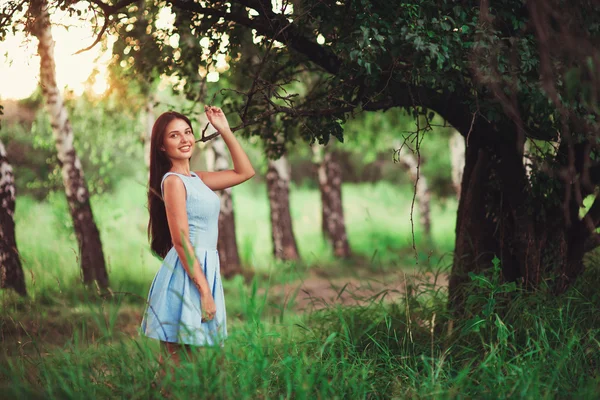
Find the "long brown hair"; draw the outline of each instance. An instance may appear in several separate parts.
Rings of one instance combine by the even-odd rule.
[[[149,212],[148,235],[151,245],[151,250],[162,258],[164,258],[172,246],[172,240],[168,225],[165,207],[161,192],[161,182],[164,174],[168,172],[173,165],[167,155],[161,149],[167,125],[172,121],[176,119],[180,119],[186,122],[192,128],[190,120],[184,115],[173,111],[162,113],[153,124],[150,151],[150,167],[148,191],[148,208]]]

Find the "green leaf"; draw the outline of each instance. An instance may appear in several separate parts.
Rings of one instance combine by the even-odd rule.
[[[487,303],[483,309],[482,312],[484,316],[488,317],[493,313],[496,303],[496,302],[495,298],[492,297],[488,299]]]
[[[464,335],[473,332],[479,332],[481,328],[485,327],[486,325],[486,319],[476,316],[467,322],[461,331],[461,335]]]
[[[470,273],[468,274],[470,278],[476,285],[480,287],[484,287],[490,289],[494,288],[493,287],[492,283],[486,278],[484,276],[476,274],[472,272],[468,272]]]

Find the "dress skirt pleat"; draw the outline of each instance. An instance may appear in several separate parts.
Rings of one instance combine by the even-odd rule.
[[[200,293],[183,267],[175,250],[171,249],[153,280],[148,297],[148,310],[142,322],[142,330],[145,335],[162,341],[203,346],[221,345],[227,335],[226,324],[226,315],[223,288],[221,278],[218,251],[196,248],[196,256],[201,263],[215,302],[217,311],[215,316],[211,321],[201,322],[202,311]]]

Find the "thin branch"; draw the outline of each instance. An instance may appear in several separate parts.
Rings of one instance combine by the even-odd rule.
[[[107,29],[110,23],[110,21],[108,17],[106,17],[105,16],[103,25],[101,29],[94,42],[89,46],[85,48],[81,49],[74,53],[74,55],[77,55],[86,51],[90,50],[98,44],[102,39],[102,37]]]

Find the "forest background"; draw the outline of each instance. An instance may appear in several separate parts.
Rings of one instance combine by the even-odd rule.
[[[84,2],[50,2],[49,15],[44,13],[46,2],[14,2],[3,8],[3,33],[20,31],[40,43],[41,87],[24,100],[3,100],[1,143],[3,214],[1,391],[11,397],[150,397],[155,390],[157,344],[138,335],[148,287],[161,261],[148,250],[146,205],[148,132],[156,115],[171,108],[191,115],[198,140],[204,127],[203,104],[222,105],[258,174],[249,182],[221,193],[220,246],[231,336],[224,349],[203,352],[176,372],[181,383],[161,381],[162,392],[181,397],[200,392],[211,398],[402,397],[562,397],[595,398],[600,390],[596,236],[596,112],[595,50],[585,46],[570,53],[564,45],[554,53],[541,38],[552,2],[505,2],[493,9],[485,1],[474,7],[439,2],[401,3],[395,8],[373,2],[238,2]],[[99,47],[113,44],[106,91],[99,95],[93,90],[99,71],[93,72],[78,95],[59,88],[48,62],[53,46],[44,46],[52,16],[61,9],[85,20],[94,11],[103,14],[107,29],[98,29]],[[599,27],[565,5],[565,13],[550,37],[592,44]],[[221,139],[200,142],[191,163],[195,170],[231,168]],[[167,8],[172,15],[171,27],[161,27],[155,20]],[[297,38],[310,32],[299,27],[308,20],[315,30],[308,43]],[[494,59],[487,56],[495,41],[500,41]],[[583,24],[585,33],[573,28],[573,20]],[[546,51],[554,63],[544,64]],[[413,55],[402,61],[404,49]],[[331,22],[324,17],[336,9]]]

